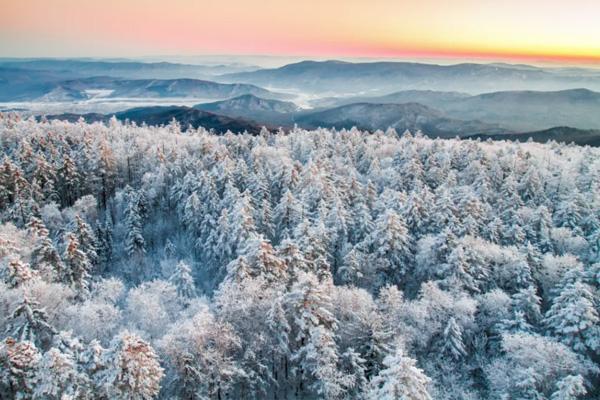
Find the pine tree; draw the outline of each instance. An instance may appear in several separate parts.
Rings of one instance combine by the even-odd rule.
[[[110,216],[107,212],[106,218],[104,224],[103,224],[96,220],[96,227],[97,249],[98,260],[100,264],[105,266],[112,260],[113,256],[113,247],[112,224],[110,218]]]
[[[344,375],[343,385],[344,389],[344,397],[352,399],[359,399],[363,398],[368,382],[366,377],[365,364],[366,361],[352,348],[348,348],[340,357],[341,371]]]
[[[337,328],[337,322],[331,311],[332,307],[329,295],[332,283],[322,283],[312,274],[303,274],[295,285],[291,288],[288,301],[291,305],[294,318],[294,327],[296,334],[291,360],[296,364],[296,374],[298,382],[297,392],[302,393],[306,389],[321,398],[336,398],[342,394],[341,375],[337,367],[338,359],[337,348],[334,338],[334,333]],[[303,387],[306,381],[307,387]]]
[[[346,253],[343,261],[343,265],[339,268],[338,273],[339,278],[342,283],[350,285],[357,285],[361,280],[363,276],[363,268],[362,261],[364,258],[364,256],[356,246]]]
[[[386,271],[384,271],[392,277],[396,283],[400,282],[412,267],[413,261],[413,240],[406,226],[403,221],[394,211],[388,210],[377,219],[374,230],[367,240],[367,245],[371,251],[382,263],[385,267]]]
[[[416,361],[408,357],[404,356],[402,349],[398,346],[394,353],[386,357],[383,362],[385,367],[378,375],[371,380],[366,398],[376,400],[408,399],[413,400],[431,400],[427,387],[431,380],[425,375],[423,371],[416,366]]]
[[[276,281],[284,281],[286,276],[286,264],[277,254],[275,250],[269,242],[260,235],[252,235],[248,240],[241,252],[248,264],[251,276],[255,277],[259,276],[264,278],[271,282]]]
[[[364,238],[370,234],[373,228],[373,219],[370,210],[362,197],[358,196],[358,198],[354,201],[351,212],[349,214],[349,234],[351,243],[355,244],[361,242]]]
[[[480,277],[485,276],[485,270],[483,265],[481,265],[482,270],[478,271],[479,267],[476,263],[469,259],[469,255],[464,246],[459,244],[448,256],[447,263],[445,266],[445,276],[444,283],[446,287],[459,287],[464,288],[472,292],[477,293],[480,291]]]
[[[73,233],[75,234],[80,245],[80,250],[84,252],[89,260],[93,265],[98,265],[99,259],[97,252],[97,244],[98,240],[95,236],[91,227],[79,215],[75,215],[75,228]]]
[[[202,215],[202,205],[199,198],[197,193],[193,192],[188,198],[185,203],[183,214],[183,221],[187,228],[192,232],[199,232],[203,216]]]
[[[55,329],[50,325],[45,309],[39,307],[41,305],[34,300],[30,300],[27,296],[23,296],[21,303],[15,309],[10,316],[10,323],[8,331],[20,341],[28,341],[34,343],[39,346],[47,345],[51,340],[53,335],[57,333]]]
[[[138,193],[130,192],[126,210],[125,211],[125,223],[126,227],[125,250],[129,257],[145,255],[145,241],[142,232],[143,223],[142,212],[140,208],[140,198]]]
[[[86,377],[78,371],[76,363],[72,356],[67,354],[61,353],[57,348],[52,348],[45,353],[41,359],[34,379],[35,383],[35,388],[33,394],[33,399],[42,399],[59,400],[71,398],[84,398],[86,394],[83,389],[85,384]]]
[[[65,263],[65,267],[61,278],[61,281],[75,289],[80,297],[86,297],[89,292],[89,273],[92,268],[92,266],[87,256],[80,248],[79,242],[75,234],[69,233],[66,237],[66,247],[63,255],[63,259]]]
[[[33,173],[33,177],[39,184],[41,188],[44,201],[58,201],[59,199],[56,189],[57,178],[54,169],[46,159],[43,154],[37,154],[36,159],[36,167]]]
[[[534,330],[532,325],[528,322],[523,311],[517,310],[513,310],[511,317],[502,320],[495,325],[495,330],[500,333],[533,333]]]
[[[243,244],[254,235],[257,231],[256,225],[253,216],[255,212],[250,200],[250,195],[248,192],[244,192],[238,200],[234,204],[230,214],[229,225],[229,230],[232,235],[230,239],[232,247],[238,255],[243,248]]]
[[[410,232],[417,236],[425,233],[428,228],[428,224],[430,217],[430,211],[424,201],[429,198],[429,193],[425,191],[422,187],[418,187],[410,193],[406,203],[403,208],[402,212],[402,216]]]
[[[553,251],[554,247],[553,241],[550,236],[551,229],[553,228],[552,219],[550,212],[546,206],[540,206],[536,212],[536,224],[538,247],[542,253]]]
[[[277,242],[278,243],[287,238],[290,238],[295,228],[301,220],[301,207],[293,195],[288,189],[283,194],[282,198],[275,208],[273,214],[273,218],[274,226]]]
[[[48,269],[56,278],[60,277],[63,272],[64,266],[62,261],[49,235],[49,232],[42,220],[35,218],[31,218],[29,225],[29,229],[35,239],[35,244],[31,256],[31,260],[34,268],[39,271],[44,271]]]
[[[27,283],[31,281],[36,275],[35,271],[30,268],[29,264],[23,263],[19,258],[14,258],[8,262],[7,268],[7,272],[6,281],[10,288],[15,288]]]
[[[529,323],[536,326],[542,318],[541,311],[541,298],[537,295],[535,286],[530,286],[520,290],[512,296],[512,304],[514,309],[523,313]]]
[[[277,248],[278,257],[283,261],[286,267],[288,276],[289,283],[292,284],[296,282],[299,275],[307,272],[312,271],[311,263],[306,259],[296,242],[290,239],[285,239]]]
[[[34,378],[35,374],[40,358],[40,354],[35,345],[31,342],[25,341],[18,342],[8,336],[0,345],[0,397],[4,399],[26,400],[31,399],[37,384]]]
[[[587,393],[582,376],[578,375],[568,375],[557,383],[557,390],[551,395],[551,400],[575,400],[579,398]]]
[[[181,298],[186,300],[186,301],[195,297],[196,288],[195,287],[193,278],[191,274],[191,269],[189,265],[183,261],[180,261],[175,267],[173,273],[170,278],[170,282],[174,284],[177,289],[177,293]]]
[[[167,238],[166,243],[164,249],[165,257],[168,259],[174,258],[177,253],[177,250],[174,244],[171,240]]]
[[[559,340],[563,343],[572,347],[575,351],[582,352],[590,351],[594,352],[600,349],[600,319],[594,305],[593,289],[586,284],[576,281],[577,282],[566,284],[558,296],[554,298],[551,307],[546,314],[544,321],[550,332]]]
[[[151,399],[157,396],[160,389],[160,382],[163,376],[163,370],[160,366],[157,355],[149,344],[136,335],[128,332],[123,332],[113,339],[110,346],[103,354],[103,363],[107,368],[100,372],[98,378],[108,397],[117,400],[142,400]]]
[[[68,154],[63,156],[62,164],[58,171],[60,192],[61,196],[62,204],[66,206],[71,206],[79,196],[80,182],[80,175],[73,159]]]
[[[442,351],[448,355],[455,360],[459,360],[467,355],[463,341],[462,336],[462,329],[457,323],[454,317],[451,317],[448,322],[443,332],[442,337],[443,342],[442,347]]]
[[[291,328],[288,322],[284,307],[282,296],[278,296],[274,300],[266,315],[266,323],[270,334],[272,366],[271,375],[276,382],[283,379],[287,380],[289,377],[289,359],[291,354],[290,345],[290,336]]]
[[[371,378],[378,374],[383,364],[384,358],[392,352],[392,348],[393,332],[389,325],[383,320],[379,314],[374,314],[368,323],[365,336],[361,338],[362,346],[358,349],[365,361],[365,377]]]
[[[564,195],[558,204],[554,213],[554,219],[557,226],[566,227],[580,231],[583,219],[583,210],[584,202],[579,191],[575,189]]]

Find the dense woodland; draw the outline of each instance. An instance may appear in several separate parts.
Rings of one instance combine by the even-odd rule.
[[[28,120],[0,113],[0,339],[0,397],[4,399],[484,399],[594,399],[600,391],[600,149],[570,145],[429,139],[418,133],[319,130],[216,135],[204,130],[183,129],[174,122],[164,127],[150,127],[111,121],[107,125]]]

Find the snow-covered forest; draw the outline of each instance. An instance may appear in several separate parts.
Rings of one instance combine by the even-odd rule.
[[[181,129],[176,122],[164,127],[131,126],[112,120],[108,125],[27,120],[0,113],[0,399],[480,399],[594,399],[600,391],[600,149],[553,143],[544,144],[430,139],[417,133],[332,131],[263,132],[257,136]]]

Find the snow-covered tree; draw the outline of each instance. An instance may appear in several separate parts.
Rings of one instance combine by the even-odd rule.
[[[585,389],[583,378],[579,375],[569,375],[557,383],[557,390],[551,395],[551,400],[575,400],[581,396],[587,393],[586,387]]]
[[[21,342],[26,341],[34,343],[40,346],[48,344],[54,334],[56,334],[56,330],[49,324],[47,314],[44,308],[41,308],[39,303],[24,296],[22,300],[12,312],[10,316],[11,323],[8,330],[13,337],[17,338]]]
[[[426,376],[423,371],[416,366],[416,361],[409,357],[405,356],[400,346],[398,346],[393,354],[391,354],[384,359],[384,369],[375,377],[371,380],[367,394],[367,399],[396,399],[427,400],[432,399],[427,389],[431,379]]]
[[[462,334],[462,329],[457,323],[454,317],[451,317],[443,331],[442,338],[442,351],[448,355],[455,360],[458,360],[463,357],[467,355],[463,341]]]
[[[33,399],[44,399],[61,400],[67,398],[82,398],[86,396],[93,395],[93,393],[86,393],[85,386],[86,377],[82,373],[78,371],[76,363],[71,355],[63,353],[56,348],[52,348],[41,357],[34,379],[35,383],[35,388],[33,392]]]
[[[583,283],[576,281],[577,282],[567,284],[561,291],[559,295],[555,297],[551,307],[546,314],[544,322],[552,334],[562,342],[570,346],[575,350],[581,352],[591,351],[594,352],[600,348],[600,319],[597,311],[594,305],[594,298],[592,292],[592,288]]]
[[[103,364],[107,367],[98,374],[98,379],[109,398],[118,399],[138,399],[143,400],[155,398],[158,394],[160,389],[160,382],[163,376],[163,370],[160,366],[158,357],[152,347],[138,336],[125,331],[114,338],[111,345],[103,355]]]
[[[189,265],[183,261],[181,261],[176,264],[173,273],[169,279],[172,284],[177,288],[177,292],[179,296],[187,301],[195,296],[196,290],[193,278],[191,274],[191,269]]]
[[[134,256],[139,256],[145,253],[145,241],[142,232],[143,224],[142,211],[140,205],[141,200],[139,194],[130,191],[125,214],[126,235],[125,242],[125,250],[130,257]]]
[[[86,254],[80,248],[79,242],[75,234],[69,233],[66,238],[66,247],[63,256],[63,258],[65,265],[62,276],[60,277],[61,281],[75,289],[79,295],[85,297],[89,291],[89,283],[90,273],[92,266]]]
[[[2,398],[19,400],[24,399],[31,399],[36,388],[37,384],[35,378],[35,374],[41,357],[39,351],[32,342],[24,341],[16,341],[12,338],[8,336],[0,345],[0,394]]]

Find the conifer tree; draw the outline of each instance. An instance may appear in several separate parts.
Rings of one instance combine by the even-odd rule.
[[[23,296],[21,303],[15,309],[10,316],[10,323],[9,330],[10,334],[21,342],[26,341],[32,342],[39,346],[43,346],[49,343],[56,331],[49,323],[47,315],[44,309],[40,308],[40,304],[34,300],[30,300],[27,296]]]
[[[14,258],[8,262],[7,269],[7,273],[6,280],[9,287],[14,288],[18,287],[27,283],[31,281],[36,275],[35,271],[30,268],[29,264],[23,263],[19,258]]]
[[[113,339],[110,346],[103,354],[103,364],[107,367],[98,374],[98,378],[108,397],[119,400],[130,400],[134,399],[143,400],[155,398],[160,390],[160,382],[163,376],[163,370],[160,366],[157,355],[152,347],[138,336],[128,332],[123,332]]]
[[[462,329],[457,323],[454,317],[451,317],[448,322],[444,329],[442,337],[443,341],[442,350],[448,355],[455,360],[459,360],[467,355],[463,341],[462,334]]]
[[[75,227],[74,232],[80,245],[80,249],[85,253],[88,259],[93,265],[97,265],[99,261],[97,250],[97,243],[98,239],[96,238],[92,229],[79,215],[75,215]]]
[[[590,351],[594,352],[600,349],[600,319],[597,311],[594,306],[594,299],[591,288],[587,284],[578,281],[568,284],[563,288],[558,296],[554,298],[552,305],[546,314],[544,321],[550,332],[559,340],[563,343],[572,347],[575,351],[582,352]]]
[[[130,257],[143,255],[145,252],[145,241],[142,232],[143,223],[142,214],[140,208],[140,200],[138,194],[132,191],[129,196],[129,197],[125,214],[126,235],[125,242],[125,251]]]
[[[386,273],[390,275],[396,282],[400,282],[405,275],[409,272],[412,267],[413,261],[413,240],[403,220],[393,210],[388,210],[377,219],[374,230],[367,240],[367,245],[376,258],[381,261]]]
[[[36,386],[35,375],[41,357],[39,351],[33,343],[28,341],[17,341],[11,337],[7,337],[0,345],[0,397],[8,399],[28,399],[32,398]]]
[[[180,261],[175,267],[173,273],[170,278],[170,282],[174,284],[177,289],[178,295],[183,299],[188,300],[195,297],[196,288],[195,287],[193,278],[191,274],[191,269],[189,265],[183,261]]]
[[[523,313],[529,323],[533,325],[537,325],[540,322],[542,317],[541,312],[541,298],[537,294],[534,286],[528,286],[529,287],[520,290],[512,296],[512,300],[513,308]]]
[[[40,399],[60,400],[68,398],[83,398],[92,394],[84,391],[86,377],[77,370],[77,366],[75,361],[71,355],[62,353],[57,348],[52,348],[42,356],[34,378],[35,384],[35,388],[33,394],[33,399]]]
[[[74,233],[68,233],[66,239],[66,247],[63,256],[65,267],[61,278],[61,281],[75,289],[80,297],[86,297],[89,292],[89,283],[90,273],[92,266],[86,254],[80,249],[80,245]]]
[[[386,357],[383,363],[385,368],[375,377],[370,382],[366,398],[376,400],[408,399],[413,400],[431,400],[427,387],[431,380],[425,375],[423,371],[416,366],[416,361],[404,355],[402,349],[398,346],[394,353]]]
[[[283,194],[281,199],[275,208],[273,214],[273,220],[276,237],[278,243],[286,238],[290,238],[296,226],[301,220],[301,207],[293,195],[288,189]]]
[[[348,348],[340,357],[341,371],[344,375],[343,385],[344,387],[344,394],[347,398],[354,399],[359,399],[363,398],[368,382],[365,369],[365,360],[352,348]]]
[[[579,375],[568,375],[557,383],[557,390],[551,395],[551,400],[576,400],[587,393],[586,387],[585,389],[583,378]]]
[[[306,390],[322,398],[336,398],[342,394],[341,375],[337,367],[339,358],[333,332],[337,329],[337,322],[330,310],[332,309],[331,300],[328,294],[331,288],[331,282],[320,283],[314,274],[302,274],[299,280],[291,289],[288,301],[291,305],[294,318],[294,329],[296,333],[294,343],[294,350],[291,358],[296,366],[296,375],[298,383],[297,392],[302,393]]]
[[[62,164],[58,171],[60,192],[62,204],[66,206],[71,206],[79,196],[80,184],[80,175],[76,165],[72,158],[67,154],[63,156]]]

